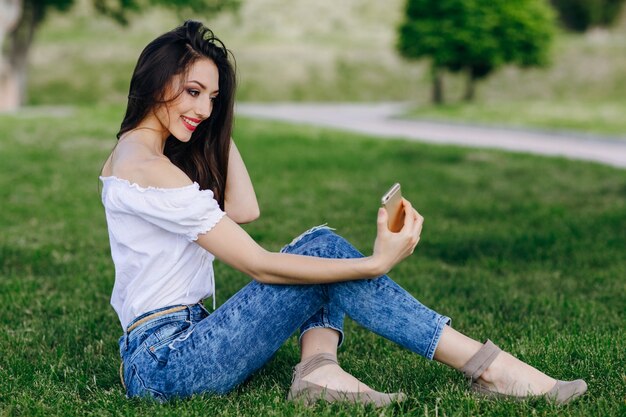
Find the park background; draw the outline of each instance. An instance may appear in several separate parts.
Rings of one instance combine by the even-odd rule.
[[[306,101],[360,102],[409,101],[413,108],[405,117],[606,135],[607,140],[625,140],[626,121],[626,15],[621,14],[614,26],[576,33],[557,28],[549,67],[523,70],[509,65],[478,84],[477,98],[469,104],[462,100],[464,76],[446,73],[446,105],[431,105],[429,61],[404,61],[396,50],[397,28],[403,18],[404,2],[244,0],[236,12],[179,14],[167,9],[150,9],[134,16],[125,27],[95,12],[90,3],[80,0],[69,12],[50,12],[36,33],[29,59],[27,101],[21,109],[0,115],[0,227],[0,297],[5,308],[0,312],[0,415],[486,415],[624,416],[626,405],[625,372],[626,172],[597,164],[493,151],[390,141],[314,127],[237,118],[234,135],[255,183],[263,216],[245,229],[264,247],[275,250],[312,225],[328,222],[366,254],[373,243],[378,195],[397,180],[427,219],[423,239],[414,257],[397,267],[391,275],[427,305],[453,317],[455,327],[478,339],[491,338],[502,347],[561,380],[582,377],[591,385],[589,394],[563,409],[541,401],[516,403],[481,401],[468,393],[461,375],[440,365],[427,362],[347,322],[348,338],[339,358],[345,368],[378,390],[401,390],[410,394],[407,402],[380,411],[358,406],[321,404],[310,410],[284,400],[298,352],[294,338],[280,350],[273,361],[234,393],[225,397],[200,397],[161,406],[124,398],[117,374],[119,324],[108,302],[114,279],[97,177],[101,165],[114,143],[123,112],[130,74],[141,50],[150,40],[189,17],[205,21],[235,54],[240,82],[238,100],[259,102]],[[218,305],[247,282],[248,278],[217,263]]]

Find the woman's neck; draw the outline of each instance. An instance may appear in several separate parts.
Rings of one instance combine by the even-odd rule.
[[[136,127],[127,133],[132,135],[135,140],[142,142],[146,146],[151,149],[157,154],[163,155],[164,153],[165,144],[170,134],[152,113],[139,123],[137,127]]]

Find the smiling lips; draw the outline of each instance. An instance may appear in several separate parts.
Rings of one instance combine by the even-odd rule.
[[[193,132],[201,121],[200,119],[190,118],[185,116],[181,116],[184,125],[189,131]]]

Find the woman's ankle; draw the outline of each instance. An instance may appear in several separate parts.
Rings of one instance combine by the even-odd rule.
[[[301,346],[301,362],[319,353],[326,353],[334,355],[336,359],[337,352],[337,348],[340,336],[336,330],[329,328],[313,328],[308,330],[302,335],[300,340]]]

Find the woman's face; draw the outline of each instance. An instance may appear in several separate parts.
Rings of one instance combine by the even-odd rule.
[[[188,72],[173,80],[170,90],[178,92],[181,82],[183,87],[182,93],[173,101],[159,106],[156,110],[155,114],[163,129],[164,136],[172,135],[182,142],[188,142],[197,125],[209,117],[212,111],[213,103],[219,92],[219,72],[214,62],[206,58],[202,58],[191,64]]]

